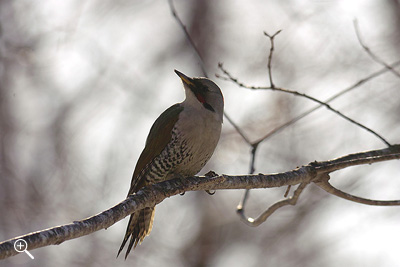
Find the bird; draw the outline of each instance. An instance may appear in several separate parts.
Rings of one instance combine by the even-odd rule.
[[[204,166],[212,156],[220,138],[223,119],[224,101],[223,95],[220,89],[212,80],[202,77],[189,77],[179,71],[174,71],[181,79],[185,93],[185,100],[168,108],[158,117],[152,126],[146,140],[145,146],[137,162],[134,170],[128,195],[134,194],[144,187],[153,184],[175,178],[183,178],[196,175]],[[155,207],[148,207],[131,214],[125,235],[117,255],[118,257],[130,237],[129,244],[126,251],[125,258],[127,258],[132,248],[136,248],[152,230],[155,211]]]

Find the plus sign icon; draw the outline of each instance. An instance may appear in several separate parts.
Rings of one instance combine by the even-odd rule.
[[[14,248],[17,252],[21,253],[24,252],[32,259],[34,259],[34,256],[27,250],[28,246],[26,241],[23,239],[17,239],[14,244]]]

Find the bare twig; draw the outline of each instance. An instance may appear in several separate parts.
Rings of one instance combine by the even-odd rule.
[[[258,226],[264,222],[278,209],[284,206],[289,205],[296,205],[298,199],[300,195],[305,188],[308,184],[309,183],[301,183],[295,191],[294,190],[293,196],[279,201],[275,203],[272,205],[258,217],[255,219],[244,215],[244,209],[238,206],[237,211],[237,213],[242,221],[246,224],[250,226],[254,227]]]
[[[336,94],[324,101],[325,103],[329,103],[343,95],[357,88],[371,80],[387,72],[388,70],[387,68],[383,68],[380,70],[375,72],[360,80],[354,84],[340,91]],[[304,112],[280,126],[276,128],[275,128],[259,139],[254,143],[260,143],[265,140],[266,140],[282,130],[300,120],[315,111],[321,108],[322,106],[323,105],[319,105],[315,107],[308,110]],[[392,62],[391,67],[395,67],[400,65],[400,61],[397,61],[393,63]]]
[[[251,161],[249,171],[250,174],[253,174],[255,171],[255,158],[258,146],[258,144],[252,144],[251,157]]]
[[[390,146],[390,144],[387,140],[370,128],[356,121],[345,115],[341,112],[331,107],[326,101],[322,101],[306,94],[302,93],[292,90],[276,87],[251,86],[245,84],[241,82],[236,78],[233,77],[223,66],[220,62],[219,67],[228,78],[239,86],[245,88],[255,90],[273,90],[277,91],[291,94],[299,96],[306,98],[323,106],[335,113],[341,117],[358,126],[369,132],[377,137],[388,146]]]
[[[362,47],[373,60],[382,65],[398,77],[400,77],[400,73],[394,69],[391,65],[387,64],[384,60],[381,59],[371,51],[369,47],[365,44],[361,36],[360,30],[359,28],[358,21],[354,19],[353,23],[356,35],[359,42]]]
[[[286,190],[284,194],[285,199],[286,198],[290,192],[291,186],[292,185],[289,185]]]
[[[250,217],[246,217],[245,213],[244,208],[249,197],[250,191],[249,189],[246,189],[244,194],[243,195],[243,196],[237,207],[237,212],[244,221],[247,221],[252,219]],[[255,157],[258,146],[258,144],[252,144],[251,157],[249,172],[251,174],[253,174],[255,170]]]
[[[224,111],[224,115],[226,118],[231,124],[234,128],[244,140],[247,144],[251,145],[251,141],[250,140],[244,133],[236,123],[232,120],[228,114]]]
[[[360,197],[344,192],[332,186],[329,182],[329,175],[326,175],[326,179],[322,179],[319,181],[315,183],[317,185],[324,190],[329,193],[336,196],[344,199],[362,204],[368,205],[381,206],[396,206],[400,205],[400,200],[373,200]]]
[[[270,83],[270,87],[272,88],[276,87],[275,86],[273,82],[272,75],[272,66],[271,68],[272,57],[274,49],[274,40],[275,36],[276,36],[283,30],[279,30],[272,35],[270,35],[266,32],[264,32],[264,35],[268,37],[270,41],[270,50],[268,59],[268,63],[267,68],[268,66],[268,71]]]
[[[184,33],[186,38],[189,42],[190,46],[194,49],[199,61],[204,77],[208,77],[205,67],[203,58],[202,57],[199,50],[198,50],[186,27],[178,15],[174,6],[173,1],[174,0],[169,0],[169,5],[173,16],[176,20],[182,29]]]

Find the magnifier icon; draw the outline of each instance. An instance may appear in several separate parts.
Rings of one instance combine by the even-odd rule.
[[[32,259],[34,259],[34,256],[27,250],[28,246],[26,241],[22,239],[17,239],[14,244],[14,248],[17,252],[21,253],[24,252]]]

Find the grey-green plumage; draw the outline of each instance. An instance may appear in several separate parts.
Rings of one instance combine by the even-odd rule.
[[[209,79],[203,78],[190,78],[179,72],[175,71],[182,80],[187,98],[181,103],[173,105],[162,113],[154,123],[147,138],[145,147],[136,165],[128,195],[133,194],[145,186],[173,178],[193,176],[200,171],[212,155],[218,142],[221,130],[223,111],[223,96],[217,85]],[[131,215],[128,225],[127,230],[118,254],[121,252],[127,241],[130,237],[129,245],[125,257],[127,257],[132,247],[136,247],[152,230],[155,207],[143,209]]]

